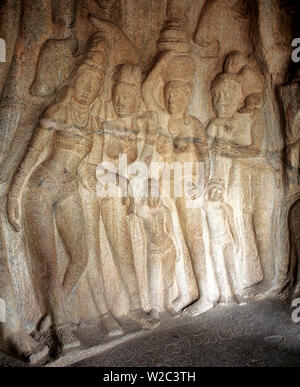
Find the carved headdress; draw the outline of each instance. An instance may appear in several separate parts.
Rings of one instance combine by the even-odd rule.
[[[108,64],[108,50],[106,42],[102,35],[99,33],[95,33],[91,39],[89,48],[82,61],[78,65],[73,72],[70,83],[70,86],[67,91],[62,103],[67,106],[74,102],[72,98],[73,96],[73,88],[79,76],[83,75],[87,76],[91,73],[98,76],[102,81],[102,85],[105,85],[104,78],[107,70]],[[97,116],[99,115],[103,105],[101,99],[98,97],[92,104],[89,109],[90,114]],[[103,92],[103,86],[102,88],[102,94]]]
[[[212,178],[214,179],[210,179],[207,185],[207,187],[206,192],[212,188],[217,187],[215,188],[220,188],[224,191],[225,188],[223,180],[219,178]]]
[[[108,65],[108,49],[106,41],[100,33],[95,33],[92,38],[89,49],[76,71],[76,75],[80,74],[80,73],[88,71],[92,71],[97,73],[101,76],[105,75]]]
[[[140,67],[136,65],[130,64],[125,64],[118,66],[113,78],[113,83],[115,84],[120,83],[124,83],[129,84],[134,87],[140,92],[141,91],[142,81],[142,75]]]
[[[165,73],[164,75],[165,79],[165,83],[172,81],[181,81],[186,83],[190,83],[193,81],[196,70],[195,60],[189,55],[176,55],[171,58],[165,65]]]
[[[264,86],[264,81],[263,77],[259,71],[256,64],[253,59],[249,56],[245,56],[238,52],[231,52],[226,58],[224,64],[224,73],[231,74],[235,74],[236,79],[242,86],[243,92],[246,97],[252,94],[257,93],[262,93]]]

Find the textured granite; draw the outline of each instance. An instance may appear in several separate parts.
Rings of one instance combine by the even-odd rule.
[[[74,361],[72,365],[72,356],[69,352],[68,357],[62,357],[56,365],[62,366],[65,360],[65,365],[71,365],[75,367],[155,367],[187,367],[191,366],[198,367],[224,366],[231,367],[241,366],[254,367],[269,367],[273,366],[288,367],[300,367],[300,345],[299,324],[294,323],[291,318],[292,309],[289,302],[283,303],[274,300],[257,303],[253,302],[244,305],[229,307],[219,307],[196,318],[185,317],[175,320],[164,319],[162,327],[154,332],[134,333],[121,343],[117,338],[107,349],[100,346],[95,346],[90,349],[96,356],[80,361],[75,360],[81,355],[79,351],[74,352]],[[24,364],[4,355],[0,355],[0,366],[24,366]],[[90,339],[86,336],[86,345]]]

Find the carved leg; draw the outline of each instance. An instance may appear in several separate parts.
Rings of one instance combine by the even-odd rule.
[[[263,278],[263,273],[261,265],[261,261],[258,250],[258,243],[255,232],[253,218],[253,208],[255,204],[255,196],[253,191],[255,184],[249,171],[243,167],[239,166],[237,161],[237,165],[233,165],[230,176],[229,191],[229,195],[237,222],[239,232],[240,244],[242,248],[242,258],[237,267],[237,274],[239,282],[240,292],[242,294],[248,293],[248,289],[259,283]]]
[[[87,239],[90,262],[87,269],[87,279],[97,311],[102,318],[102,323],[109,336],[114,336],[122,334],[123,330],[121,326],[108,309],[108,305],[106,295],[102,270],[101,263],[99,232],[100,210],[100,206],[98,198],[94,193],[86,191],[84,197],[85,197],[84,206],[86,222]],[[91,269],[91,264],[95,265]],[[94,269],[96,266],[97,270]]]
[[[150,255],[147,267],[148,278],[149,284],[149,297],[151,308],[150,315],[141,310],[132,310],[128,313],[130,318],[137,321],[141,323],[144,329],[153,329],[157,328],[160,324],[159,317],[159,295],[160,273],[160,261],[156,259],[152,259]]]
[[[209,283],[208,278],[208,269],[205,258],[202,241],[195,241],[196,246],[201,243],[200,254],[198,253],[193,254],[193,265],[200,293],[200,298],[190,306],[184,309],[185,314],[193,317],[201,314],[213,308],[217,304],[217,299],[210,300],[209,295],[209,286],[217,287],[215,277],[213,277],[213,283]],[[212,267],[211,270],[215,270]]]
[[[147,269],[149,285],[149,297],[151,308],[152,312],[153,311],[152,315],[158,315],[159,306],[160,302],[159,297],[161,278],[161,267],[162,263],[159,257],[151,257],[151,254],[149,254],[148,257]]]
[[[6,259],[6,253],[0,255],[0,298],[3,300],[5,309],[5,322],[0,323],[0,340],[2,349],[23,360],[34,364],[43,358],[48,354],[48,348],[35,341],[26,331],[21,328],[21,324],[17,312],[15,296],[8,265]],[[0,243],[4,245],[4,241],[1,237]],[[3,247],[3,252],[5,252]]]
[[[220,245],[216,245],[212,242],[212,256],[216,274],[217,280],[218,285],[221,293],[220,302],[228,304],[229,303],[236,302],[230,282],[224,255],[224,250],[225,246]]]
[[[57,227],[67,252],[70,261],[65,274],[63,282],[63,293],[68,297],[78,284],[79,281],[86,268],[88,261],[88,251],[86,237],[85,223],[81,200],[78,194],[74,194],[58,204],[55,210],[55,218]]]
[[[61,284],[59,278],[56,247],[54,228],[54,224],[52,204],[52,200],[47,195],[43,195],[42,191],[31,190],[24,202],[24,213],[26,221],[26,229],[28,230],[30,242],[33,250],[36,266],[38,271],[40,287],[46,308],[50,314],[53,322],[58,324],[64,322],[64,317]]]
[[[235,296],[239,291],[237,276],[236,271],[236,265],[234,251],[233,243],[229,242],[231,243],[224,244],[226,245],[223,248],[223,253],[225,261],[226,271],[227,269],[228,280],[230,283],[231,288],[234,295],[234,299],[236,299]]]
[[[205,312],[213,308],[214,304],[209,298],[207,274],[207,270],[205,256],[204,247],[202,238],[200,237],[202,229],[201,215],[200,211],[193,209],[186,209],[184,201],[177,200],[177,205],[178,211],[181,217],[181,224],[182,230],[192,261],[194,271],[200,295],[200,299],[184,309],[184,314],[191,316],[196,316]],[[193,236],[195,232],[199,233],[197,237]],[[190,218],[190,228],[189,226],[188,218]]]
[[[274,285],[274,289],[281,284],[272,283],[275,275],[275,260],[278,255],[274,248],[280,241],[275,242],[274,237],[275,227],[274,214],[280,212],[276,202],[276,180],[274,174],[266,173],[253,185],[256,189],[255,195],[256,199],[253,214],[253,221],[258,244],[258,249],[261,260],[261,263],[263,271],[263,280],[259,287],[263,290],[270,290]],[[259,188],[263,184],[265,188],[263,196]]]
[[[71,328],[65,324],[65,316],[63,306],[63,302],[62,287],[60,281],[58,267],[54,226],[54,218],[53,209],[54,213],[58,209],[52,206],[53,202],[53,196],[52,198],[40,190],[31,190],[29,195],[25,200],[24,209],[30,240],[32,246],[39,275],[39,279],[40,287],[47,310],[51,316],[52,325],[49,331],[50,336],[54,340],[50,344],[55,351],[61,351],[66,348],[76,347],[80,344],[72,332]],[[68,230],[73,229],[70,224]]]
[[[173,286],[175,271],[176,255],[176,251],[173,247],[164,255],[162,265],[162,278],[164,286],[164,304],[167,311],[173,318],[180,317],[181,314],[175,310],[172,304],[171,297],[171,293]]]
[[[109,203],[107,203],[101,208],[103,221],[109,242],[113,253],[114,261],[121,276],[125,289],[127,293],[130,305],[129,318],[139,322],[140,322],[144,329],[154,329],[160,324],[149,315],[142,310],[136,273],[134,265],[133,253],[132,249],[130,232],[126,218],[127,212],[126,207],[122,205],[122,200],[119,198],[112,198]]]
[[[102,217],[105,228],[114,259],[115,264],[121,276],[130,304],[130,310],[137,310],[141,308],[137,278],[134,263],[130,232],[127,222],[126,216],[127,214],[126,207],[122,205],[122,202],[120,198],[111,198],[109,203],[107,203],[102,208]]]

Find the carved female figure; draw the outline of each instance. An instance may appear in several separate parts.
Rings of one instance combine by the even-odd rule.
[[[174,191],[170,193],[162,192],[162,194],[169,195],[175,202],[182,233],[192,259],[199,290],[202,295],[206,293],[205,275],[203,275],[205,265],[202,238],[202,231],[200,207],[191,209],[188,204],[190,197],[186,195],[188,184],[198,187],[202,178],[204,182],[205,177],[198,174],[201,173],[198,163],[203,162],[209,166],[205,132],[199,120],[188,114],[188,107],[193,88],[193,79],[195,72],[195,64],[191,56],[171,52],[163,54],[146,80],[143,87],[143,95],[148,108],[157,112],[159,117],[159,129],[154,137],[147,136],[146,142],[148,151],[152,144],[153,162],[177,163],[182,166],[184,187],[181,186],[182,195],[176,192],[177,182],[171,178],[171,186]],[[185,169],[188,162],[192,170]],[[204,302],[203,311],[209,307]],[[208,168],[203,168],[206,172]]]
[[[237,219],[241,245],[243,253],[240,263],[239,272],[240,287],[245,295],[245,289],[250,288],[264,279],[264,291],[270,287],[274,274],[274,258],[269,248],[274,244],[272,235],[277,183],[276,175],[280,168],[276,156],[272,157],[266,150],[264,123],[261,111],[262,99],[262,94],[253,94],[247,97],[244,93],[241,80],[234,74],[225,73],[216,77],[211,87],[213,104],[217,118],[211,122],[207,130],[209,147],[211,148],[213,177],[219,177],[222,172],[222,164],[226,158],[232,161],[228,179],[228,199],[232,204]],[[260,192],[263,184],[264,192]]]
[[[93,52],[94,61],[88,59],[77,68],[65,98],[62,102],[49,107],[40,121],[23,162],[13,180],[8,198],[7,208],[8,218],[12,226],[18,231],[20,230],[20,202],[21,197],[28,238],[32,248],[39,278],[39,284],[46,310],[50,315],[52,322],[51,330],[53,338],[58,342],[60,347],[67,348],[78,346],[79,342],[73,334],[71,329],[66,320],[63,303],[64,299],[69,297],[75,289],[86,267],[88,260],[85,225],[82,204],[78,193],[76,179],[78,166],[81,161],[90,151],[94,136],[101,126],[98,118],[99,102],[98,97],[101,91],[105,68],[101,58],[105,57],[105,44],[98,42],[98,56]],[[62,284],[59,273],[59,259],[55,231],[56,227],[69,259],[69,264],[64,274]],[[43,152],[43,161],[38,163]]]
[[[112,89],[113,119],[107,121],[103,124],[104,132],[104,142],[102,152],[103,157],[102,161],[109,164],[107,169],[112,176],[117,177],[115,195],[112,197],[98,198],[97,208],[101,207],[102,218],[114,262],[122,281],[129,300],[129,317],[141,323],[144,328],[151,329],[157,327],[158,322],[142,311],[141,303],[133,257],[131,237],[127,221],[127,201],[124,197],[120,197],[117,192],[120,187],[126,191],[129,177],[119,167],[119,157],[126,157],[126,165],[120,166],[126,168],[137,160],[142,148],[145,126],[148,121],[145,117],[139,115],[140,107],[142,102],[141,93],[141,72],[138,66],[127,64],[119,66],[116,72]],[[95,176],[95,169],[89,167],[91,176]],[[128,196],[123,190],[122,195]]]

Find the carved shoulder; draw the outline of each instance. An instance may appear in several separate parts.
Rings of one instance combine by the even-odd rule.
[[[61,122],[65,122],[66,120],[66,112],[67,108],[65,105],[59,104],[53,104],[47,108],[44,114],[44,118],[49,119],[50,119]]]

